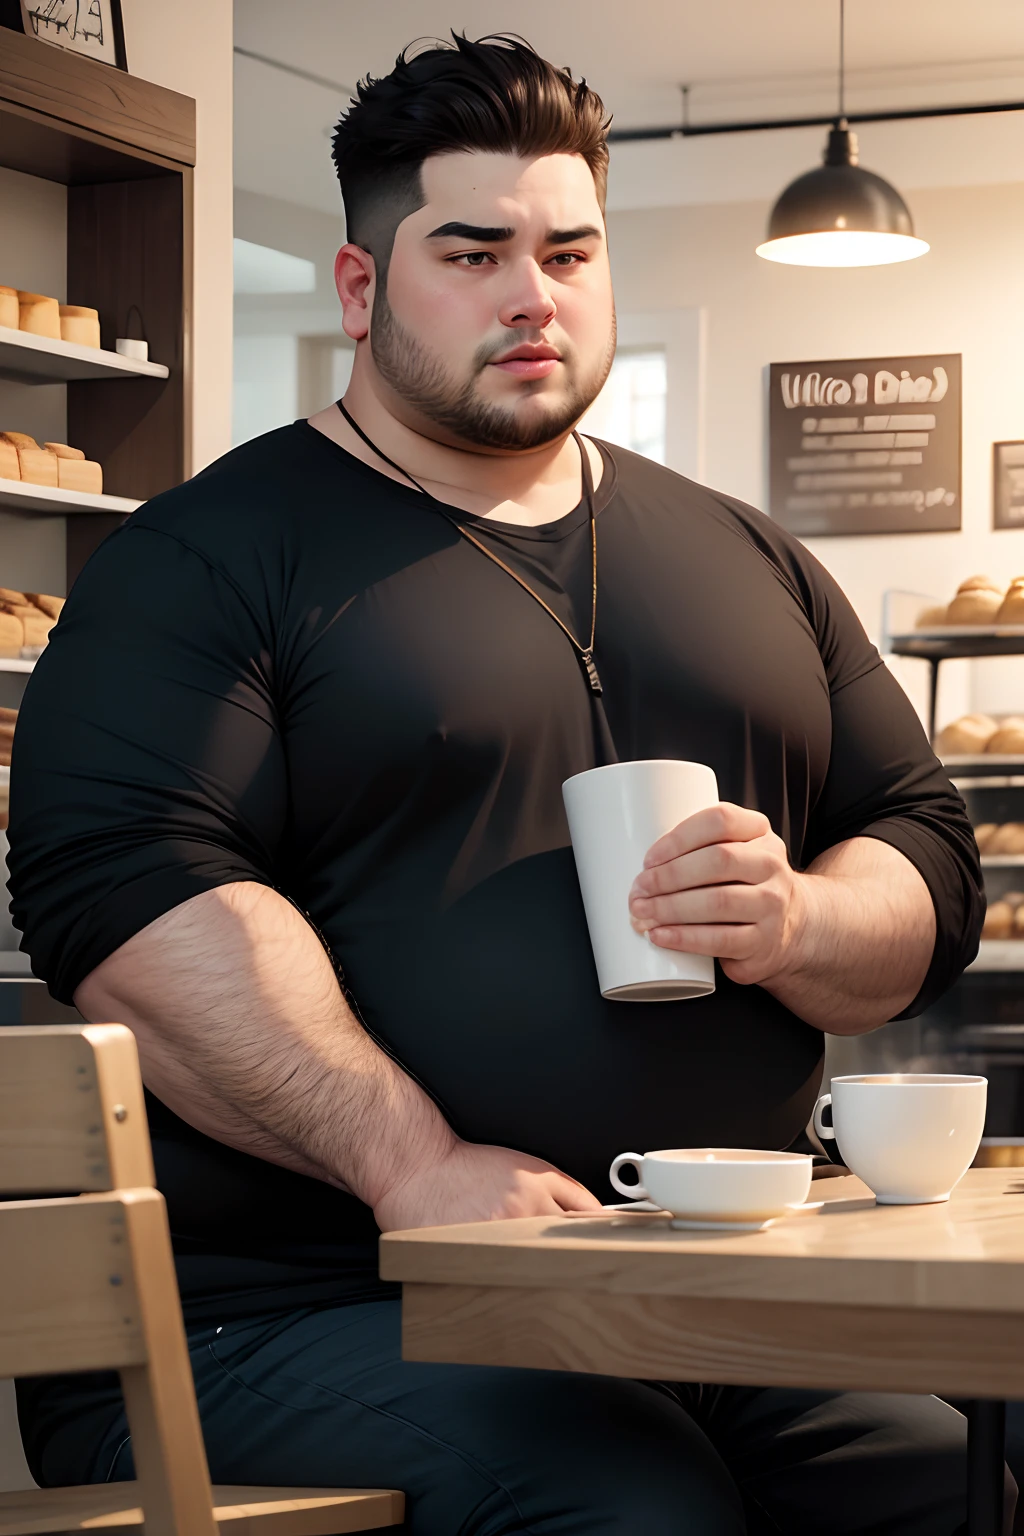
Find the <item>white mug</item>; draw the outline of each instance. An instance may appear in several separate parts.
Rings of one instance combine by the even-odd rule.
[[[630,921],[629,892],[650,847],[667,832],[698,811],[718,803],[718,788],[714,770],[703,764],[674,760],[647,760],[603,766],[572,777],[563,784],[563,797],[602,996],[615,1000],[653,1001],[695,998],[714,992],[714,959],[660,948],[635,931]]]
[[[812,1181],[812,1161],[809,1155],[773,1151],[708,1148],[662,1150],[642,1155],[628,1152],[615,1157],[608,1176],[617,1192],[631,1199],[648,1199],[687,1224],[724,1223],[760,1226],[805,1201]],[[629,1164],[637,1169],[640,1183],[628,1186],[619,1178],[619,1170]]]
[[[937,1203],[946,1201],[975,1158],[983,1134],[987,1099],[987,1079],[976,1075],[895,1073],[833,1077],[830,1092],[818,1099],[813,1116],[814,1131],[822,1141],[835,1140],[843,1163],[873,1191],[879,1204]],[[822,1125],[822,1111],[832,1104],[833,1127]]]

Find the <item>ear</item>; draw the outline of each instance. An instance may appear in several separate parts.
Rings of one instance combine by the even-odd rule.
[[[345,243],[338,252],[335,261],[335,281],[343,312],[343,329],[350,338],[358,342],[368,335],[375,279],[375,265],[372,256],[362,248],[352,243]]]

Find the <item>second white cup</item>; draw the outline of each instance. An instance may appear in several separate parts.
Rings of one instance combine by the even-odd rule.
[[[632,883],[643,867],[645,853],[662,836],[691,815],[719,802],[715,772],[706,765],[678,760],[647,760],[603,766],[572,777],[563,784],[564,800],[601,993],[611,1000],[655,1001],[696,998],[714,992],[714,959],[657,947],[631,927],[628,899]]]

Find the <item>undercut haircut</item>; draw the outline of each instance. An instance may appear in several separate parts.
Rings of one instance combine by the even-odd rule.
[[[601,98],[566,68],[556,68],[516,35],[496,34],[473,41],[452,31],[452,43],[438,42],[420,52],[403,49],[391,74],[358,82],[356,97],[336,127],[331,151],[343,195],[348,239],[371,253],[382,275],[386,273],[396,229],[401,221],[425,204],[421,172],[426,158],[445,153],[474,151],[502,153],[526,157],[561,153],[581,155],[591,170],[600,207],[604,211],[608,163],[608,119]]]

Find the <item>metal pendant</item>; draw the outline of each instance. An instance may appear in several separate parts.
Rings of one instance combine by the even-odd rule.
[[[600,677],[593,659],[592,653],[588,650],[580,653],[580,661],[592,693],[599,696],[603,694],[603,688]]]

